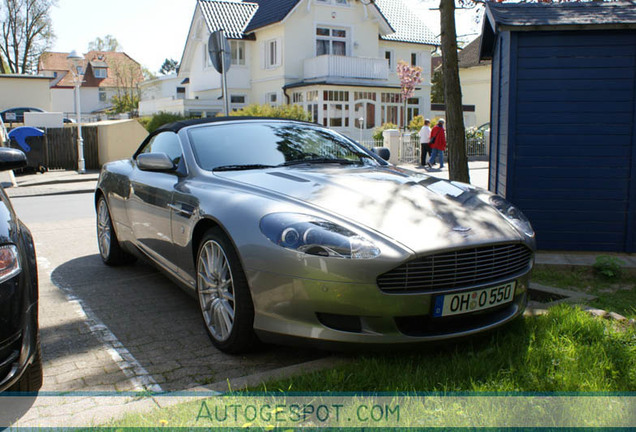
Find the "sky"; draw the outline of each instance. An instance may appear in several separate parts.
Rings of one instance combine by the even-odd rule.
[[[57,38],[52,50],[58,52],[69,52],[73,50],[80,52],[87,52],[89,42],[109,34],[115,37],[128,55],[153,72],[157,72],[166,58],[170,58],[180,61],[196,4],[195,0],[110,0],[106,2],[99,2],[92,0],[58,0],[58,6],[52,9],[52,20]],[[439,34],[439,12],[435,9],[439,0],[406,0],[425,20],[427,24],[435,34]],[[457,20],[458,36],[466,35],[467,41],[475,38],[480,28],[474,21],[474,11],[459,11]]]

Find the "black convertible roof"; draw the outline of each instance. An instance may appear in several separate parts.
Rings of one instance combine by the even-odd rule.
[[[278,121],[299,122],[315,126],[317,124],[298,120],[282,118],[263,117],[241,116],[224,116],[222,117],[209,117],[178,121],[166,124],[158,128],[153,134],[153,135],[161,131],[170,131],[177,132],[183,128],[190,126],[211,123],[234,121],[254,120],[267,121],[271,120]]]

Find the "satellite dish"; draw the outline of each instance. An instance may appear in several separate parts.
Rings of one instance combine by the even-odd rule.
[[[217,30],[211,34],[208,40],[208,52],[212,63],[214,67],[219,73],[223,73],[225,68],[225,72],[231,67],[231,51],[229,42],[225,36],[223,30]]]

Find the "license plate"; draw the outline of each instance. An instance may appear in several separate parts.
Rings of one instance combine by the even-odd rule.
[[[506,284],[483,289],[441,296],[436,297],[433,313],[433,317],[442,317],[462,314],[486,309],[511,302],[514,297],[516,282],[511,282]]]

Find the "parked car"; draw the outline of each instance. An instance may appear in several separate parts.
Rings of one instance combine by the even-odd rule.
[[[13,108],[7,109],[1,112],[0,111],[0,115],[5,123],[13,122],[18,123],[24,123],[24,112],[46,112],[43,110],[38,108],[30,107],[15,107]]]
[[[20,123],[24,123],[24,112],[38,112],[42,113],[47,111],[38,108],[30,107],[17,107],[4,110],[5,111],[0,112],[0,116],[5,123],[11,123],[9,122]],[[75,120],[65,117],[63,119],[63,123],[75,123]]]
[[[234,118],[188,120],[166,125],[151,134],[130,159],[105,164],[101,172],[95,196],[99,250],[104,263],[115,266],[142,257],[152,262],[198,300],[203,321],[214,346],[232,354],[252,349],[256,341],[324,344],[334,346],[407,344],[469,335],[502,325],[523,313],[527,300],[528,277],[534,262],[535,239],[531,224],[515,206],[498,196],[466,184],[442,180],[420,173],[397,168],[344,136],[311,123],[286,120]]]
[[[0,187],[0,391],[38,392],[42,383],[42,362],[38,329],[38,279],[34,244],[30,231],[17,217],[4,190]],[[16,169],[26,165],[26,156],[20,150],[2,147],[0,151],[0,171]]]

